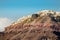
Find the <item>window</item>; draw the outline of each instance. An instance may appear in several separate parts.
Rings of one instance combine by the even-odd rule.
[[[40,40],[47,40],[47,37],[45,36],[42,37],[37,39]]]

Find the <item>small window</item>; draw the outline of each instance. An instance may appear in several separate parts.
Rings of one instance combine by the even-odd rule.
[[[43,36],[43,37],[37,39],[40,40],[47,40],[47,37]]]

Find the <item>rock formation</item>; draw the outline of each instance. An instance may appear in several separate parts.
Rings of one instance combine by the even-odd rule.
[[[36,13],[38,14],[33,14],[25,17],[19,18],[18,21],[17,21],[13,23],[9,26],[5,28],[3,39],[6,40],[60,40],[60,12],[56,12],[51,10],[44,10],[42,11]]]

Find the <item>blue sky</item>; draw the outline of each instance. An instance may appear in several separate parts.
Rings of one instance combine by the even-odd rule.
[[[6,17],[14,20],[19,18],[25,15],[27,15],[37,12],[41,10],[48,9],[46,10],[51,10],[60,11],[60,0],[0,0],[0,17]]]
[[[51,10],[60,11],[60,0],[0,0],[0,31],[3,31],[5,27],[6,27],[15,21],[19,18],[21,18],[23,16],[29,15],[35,13],[39,11],[47,9],[45,10]]]

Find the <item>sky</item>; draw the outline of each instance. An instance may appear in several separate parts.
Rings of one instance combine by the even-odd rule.
[[[0,29],[3,29],[5,26],[6,24],[6,26],[19,18],[21,18],[23,16],[29,15],[37,12],[43,10],[49,10],[60,11],[60,0],[0,0]],[[3,21],[2,22],[2,20],[3,20]],[[7,25],[7,23],[8,23],[8,24]]]

